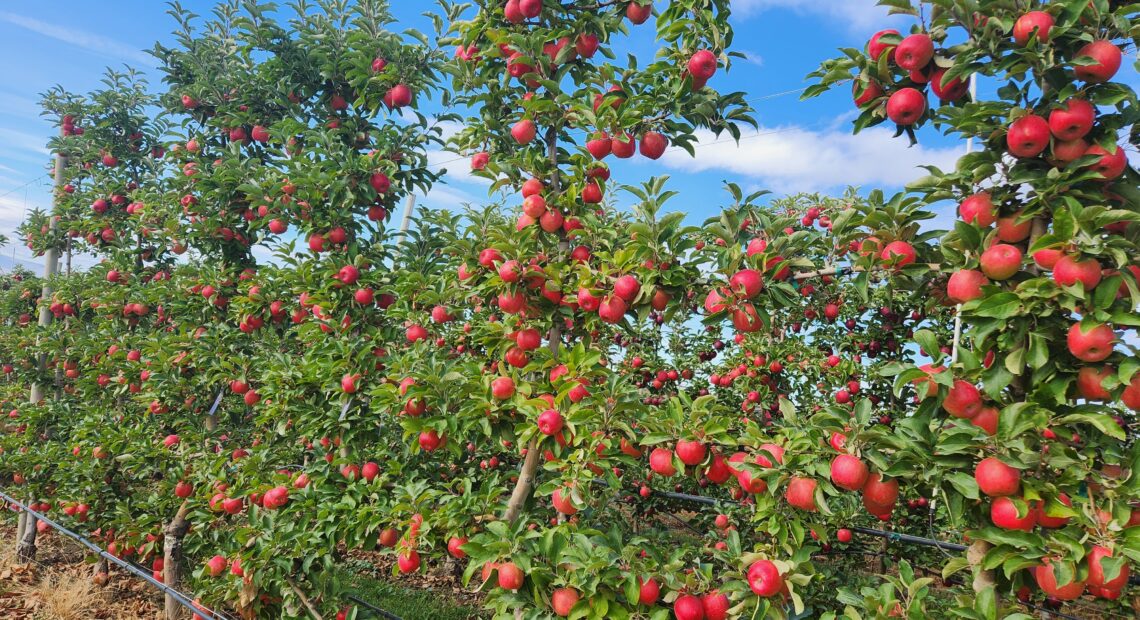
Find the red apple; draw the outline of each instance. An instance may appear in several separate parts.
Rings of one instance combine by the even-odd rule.
[[[982,493],[992,497],[1008,496],[1016,494],[1020,486],[1020,471],[994,457],[988,457],[979,462],[975,470],[975,479]]]
[[[830,471],[832,481],[839,487],[853,491],[860,491],[865,484],[869,475],[869,470],[866,464],[856,456],[848,454],[839,454],[832,460]]]
[[[529,144],[535,137],[537,130],[534,121],[526,118],[515,123],[512,127],[510,131],[512,137],[518,144],[523,145]]]
[[[902,267],[912,264],[916,259],[916,253],[914,247],[909,243],[902,241],[893,241],[885,246],[880,255],[880,260],[885,263],[892,264],[898,267]]]
[[[811,478],[797,477],[793,477],[789,482],[785,494],[785,500],[792,506],[808,512],[815,512],[817,508],[815,500],[815,491],[817,487],[817,481]]]
[[[469,541],[464,537],[457,537],[453,536],[448,541],[447,548],[450,555],[457,559],[461,560],[466,558],[468,554],[461,548]]]
[[[991,520],[995,526],[1003,529],[1014,530],[1030,531],[1035,527],[1037,513],[1021,499],[1025,511],[1024,515],[1019,516],[1018,504],[1008,497],[1002,496],[994,499],[991,505]]]
[[[616,296],[627,302],[632,302],[636,297],[640,291],[640,284],[636,277],[627,274],[619,277],[614,281],[613,291]]]
[[[901,126],[910,126],[919,120],[926,110],[926,101],[922,92],[914,88],[906,87],[895,92],[889,97],[886,107],[887,118]]]
[[[579,594],[575,589],[567,587],[555,589],[551,596],[551,602],[552,608],[555,614],[560,617],[566,617],[570,615],[571,611],[577,603],[579,599]]]
[[[978,226],[987,227],[992,225],[996,221],[995,208],[991,195],[987,192],[979,192],[963,200],[959,207],[959,214],[963,221],[967,223],[977,224]]]
[[[1013,37],[1016,44],[1023,47],[1027,45],[1034,32],[1039,42],[1044,43],[1049,40],[1049,33],[1055,22],[1053,16],[1043,11],[1031,11],[1018,18],[1013,29]]]
[[[884,91],[879,83],[871,79],[862,79],[856,78],[853,83],[853,99],[855,104],[858,108],[862,108],[882,96]]]
[[[493,397],[499,400],[505,400],[511,398],[515,392],[515,385],[512,377],[499,377],[491,381],[491,392]]]
[[[563,416],[557,411],[553,409],[547,409],[537,418],[537,424],[540,432],[548,436],[552,436],[562,430],[564,423]]]
[[[1052,517],[1047,515],[1045,506],[1043,502],[1036,502],[1037,516],[1037,521],[1040,526],[1048,528],[1058,528],[1063,527],[1070,521],[1070,517]],[[1060,493],[1057,498],[1063,505],[1071,507],[1072,503],[1069,497],[1065,493]]]
[[[1110,150],[1098,144],[1093,144],[1085,150],[1084,156],[1099,156],[1099,160],[1092,164],[1091,169],[1099,173],[1106,179],[1112,180],[1121,177],[1128,165],[1128,161],[1124,149],[1117,145],[1113,145]]]
[[[589,59],[593,57],[599,46],[599,39],[596,34],[586,33],[579,34],[575,42],[575,49],[579,56],[584,59]]]
[[[954,417],[963,418],[972,418],[980,412],[982,405],[981,394],[974,384],[957,378],[943,402],[943,408]]]
[[[997,223],[997,235],[1000,240],[1009,243],[1018,243],[1028,238],[1031,232],[1033,223],[1032,218],[1022,220],[1022,212],[1019,211],[1008,216],[998,218]]]
[[[1064,585],[1058,585],[1052,566],[1052,559],[1044,557],[1042,565],[1034,568],[1034,576],[1038,585],[1045,594],[1051,598],[1060,601],[1074,600],[1081,596],[1085,588],[1085,582],[1076,580]]]
[[[893,60],[896,44],[883,42],[881,38],[886,35],[900,36],[899,31],[892,29],[886,29],[873,34],[868,43],[867,47],[868,53],[872,60],[877,61],[885,51],[888,55],[888,61]]]
[[[705,620],[726,620],[730,604],[728,596],[715,590],[702,594],[701,599]]]
[[[1122,63],[1122,53],[1119,47],[1108,41],[1101,40],[1088,43],[1078,51],[1077,57],[1087,57],[1095,60],[1097,64],[1074,66],[1074,71],[1078,79],[1091,83],[1100,83],[1109,81],[1115,76]]]
[[[643,579],[639,577],[639,592],[638,601],[641,605],[652,606],[657,602],[660,594],[660,587],[653,578]]]
[[[1083,285],[1085,291],[1091,291],[1101,281],[1102,273],[1101,264],[1094,258],[1087,258],[1081,261],[1071,255],[1066,254],[1057,260],[1053,268],[1053,280],[1062,286],[1072,286],[1079,282]]]
[[[641,138],[640,147],[640,153],[644,156],[652,160],[659,159],[664,153],[669,143],[668,139],[660,133],[653,131],[644,133]]]
[[[957,303],[964,303],[983,297],[982,287],[989,284],[989,280],[980,271],[969,269],[964,269],[956,272],[950,276],[947,286],[947,294],[949,298]]]
[[[1114,579],[1106,579],[1106,572],[1102,563],[1102,559],[1113,557],[1112,550],[1100,545],[1094,545],[1086,557],[1088,562],[1088,575],[1087,584],[1109,590],[1121,590],[1128,584],[1129,576],[1129,566],[1126,559]]]
[[[212,577],[216,577],[222,574],[228,566],[228,561],[223,555],[215,555],[208,560],[206,564],[207,573]]]
[[[676,447],[676,453],[678,458],[687,465],[694,466],[704,461],[707,454],[707,449],[705,445],[698,441],[686,440],[678,440]]]
[[[694,80],[704,82],[711,78],[717,70],[717,58],[715,54],[708,50],[699,50],[692,55],[687,64],[688,73],[693,76]]]
[[[904,37],[895,49],[894,58],[897,65],[904,70],[921,70],[929,64],[934,54],[934,46],[931,37],[926,34],[919,33]]]
[[[747,574],[747,578],[750,588],[757,596],[765,598],[776,595],[783,590],[783,579],[776,565],[769,560],[757,560],[750,565]]]
[[[760,272],[753,269],[742,269],[734,274],[730,279],[729,284],[732,291],[736,296],[745,299],[751,299],[760,293],[763,287],[763,281]]]
[[[1067,342],[1070,353],[1076,358],[1086,362],[1099,362],[1104,360],[1112,353],[1115,340],[1115,334],[1110,326],[1103,324],[1089,324],[1084,327],[1080,321],[1072,325],[1068,331]]]
[[[537,17],[540,15],[542,7],[542,0],[519,0],[519,9],[523,16],[529,19]]]
[[[673,457],[674,453],[666,448],[655,448],[650,455],[650,467],[653,472],[664,477],[671,477],[676,473],[676,469],[673,463]]]
[[[1011,124],[1006,137],[1007,147],[1010,153],[1017,157],[1024,158],[1030,158],[1038,156],[1049,146],[1051,134],[1049,124],[1043,117],[1033,114],[1029,114],[1018,119]]]
[[[652,4],[639,4],[640,0],[631,0],[626,8],[625,15],[630,22],[636,25],[643,24],[650,17],[652,10]]]
[[[1091,130],[1096,118],[1096,111],[1093,105],[1084,99],[1074,97],[1069,99],[1061,107],[1051,111],[1048,120],[1051,132],[1059,141],[1070,141],[1085,137]]]
[[[987,407],[981,408],[977,414],[970,419],[971,423],[985,431],[988,435],[992,436],[996,435],[998,425],[1000,416],[1000,411],[995,407]]]
[[[1020,271],[1023,256],[1021,250],[1017,247],[1012,245],[999,243],[992,246],[983,252],[980,258],[982,272],[992,280],[1006,280]]]
[[[413,573],[419,569],[421,562],[420,556],[417,551],[413,549],[409,549],[398,554],[397,559],[397,563],[399,571],[404,574]]]

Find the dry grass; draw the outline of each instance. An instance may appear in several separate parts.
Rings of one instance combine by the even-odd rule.
[[[14,539],[14,522],[0,520],[0,620],[155,620],[161,616],[161,599],[148,585],[132,577],[112,571],[110,582],[102,586],[93,581],[93,566],[85,561],[87,551],[73,541],[54,532],[42,533],[37,540],[37,558],[29,565],[17,565],[14,544],[3,544]]]
[[[24,592],[26,596],[36,602],[35,618],[41,618],[45,620],[86,620],[92,617],[97,610],[102,607],[103,599],[90,579],[84,579],[74,574],[62,573],[45,575],[38,583],[25,587]]]

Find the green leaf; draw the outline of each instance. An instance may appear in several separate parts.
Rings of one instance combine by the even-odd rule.
[[[943,478],[952,485],[957,491],[961,495],[969,499],[975,500],[979,499],[979,487],[974,477],[964,472],[959,471],[948,474]]]
[[[1071,424],[1075,423],[1092,425],[1103,433],[1119,440],[1124,440],[1126,437],[1124,430],[1118,425],[1114,417],[1103,413],[1085,412],[1079,412],[1063,416],[1055,420],[1057,424]]]
[[[974,608],[984,620],[996,620],[997,616],[997,599],[994,586],[990,586],[983,589],[979,592],[975,592],[975,601]]]
[[[1042,367],[1048,362],[1049,358],[1048,341],[1045,336],[1036,332],[1029,334],[1029,348],[1026,360],[1030,367],[1036,370]]]
[[[1017,314],[1022,304],[1020,297],[1010,292],[1002,292],[967,303],[962,309],[980,317],[1000,319],[1007,319]]]

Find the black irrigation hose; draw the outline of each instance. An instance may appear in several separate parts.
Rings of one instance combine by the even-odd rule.
[[[931,547],[957,552],[962,552],[968,549],[968,546],[957,543],[951,543],[923,537],[862,527],[849,527],[851,531],[865,535],[885,538],[892,541]],[[741,503],[695,495],[654,490],[653,494],[672,499],[713,506],[723,503]],[[1140,585],[1140,575],[1134,575],[1129,578],[1130,585]]]
[[[962,544],[945,542],[911,535],[868,528],[858,527],[849,527],[851,531],[871,536],[881,537],[893,541],[932,547],[959,552],[965,551],[968,547]]]
[[[155,579],[151,575],[129,562],[123,560],[109,553],[94,543],[46,517],[40,513],[32,510],[26,505],[0,490],[0,497],[17,506],[38,520],[46,523],[55,530],[75,540],[108,561],[141,578],[157,588],[194,614],[197,614],[205,620],[224,620],[212,612],[196,605],[180,592]]]
[[[402,620],[402,618],[394,614],[372,604],[356,596],[351,594],[346,597],[348,600],[367,608],[386,620]]]

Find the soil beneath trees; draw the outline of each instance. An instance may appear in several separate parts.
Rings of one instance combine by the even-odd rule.
[[[36,561],[23,565],[15,563],[15,525],[9,521],[0,526],[0,613],[0,618],[7,620],[35,620],[46,619],[77,620],[84,619],[107,620],[159,619],[162,607],[162,597],[153,587],[134,576],[113,570],[109,572],[107,581],[102,585],[96,584],[94,564],[87,562],[88,554],[75,542],[54,532],[40,533],[37,537]]]
[[[113,566],[108,570],[106,582],[99,584],[95,578],[94,556],[73,540],[54,532],[40,533],[37,538],[37,553],[35,561],[22,566],[15,561],[15,522],[11,519],[0,524],[0,617],[4,620],[162,620],[163,595],[148,583]],[[483,595],[462,588],[463,564],[453,561],[428,565],[412,576],[392,576],[396,557],[376,552],[342,550],[345,567],[363,578],[387,583],[411,591],[422,591],[443,600],[445,605],[476,610],[481,608]],[[382,607],[386,603],[361,593],[361,599]]]

